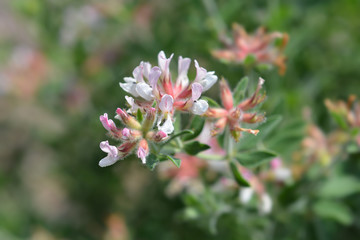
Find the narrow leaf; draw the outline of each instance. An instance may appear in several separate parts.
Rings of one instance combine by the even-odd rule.
[[[342,177],[332,178],[327,181],[320,187],[319,192],[318,192],[320,196],[330,198],[339,198],[348,196],[357,192],[360,192],[360,183],[356,178],[348,176],[347,176]]]
[[[181,164],[181,159],[179,159],[169,155],[167,155],[167,158],[172,161],[175,165],[176,167],[180,168]]]
[[[140,109],[140,107],[137,111],[137,120],[140,122],[144,121],[143,120],[143,115]]]
[[[344,204],[339,202],[331,201],[318,201],[314,206],[314,212],[319,216],[324,218],[328,218],[336,221],[344,225],[349,225],[353,222],[353,217],[351,213],[349,208]]]
[[[233,92],[233,96],[235,104],[238,104],[243,98],[244,100],[246,90],[248,85],[249,79],[247,76],[241,79],[236,86]]]
[[[202,99],[207,101],[210,107],[214,107],[219,108],[221,107],[214,99],[204,96],[201,97]]]
[[[192,120],[190,126],[190,130],[194,132],[191,134],[185,134],[182,138],[182,140],[187,141],[196,138],[201,132],[203,128],[205,123],[205,119],[199,116],[195,116]]]
[[[246,167],[255,167],[264,163],[277,156],[276,155],[276,154],[272,152],[265,150],[260,150],[258,151],[254,151],[241,153],[237,154],[236,158],[240,163],[241,164]]]
[[[202,151],[204,151],[210,148],[211,147],[206,144],[203,144],[197,141],[195,141],[185,144],[184,149],[187,154],[191,155],[195,155]]]
[[[232,161],[230,163],[230,167],[233,174],[234,178],[239,185],[245,187],[249,187],[250,185],[243,177],[239,171],[236,165],[237,164]]]
[[[160,161],[157,157],[156,155],[152,154],[150,154],[146,159],[146,166],[151,170],[153,170],[158,162]]]

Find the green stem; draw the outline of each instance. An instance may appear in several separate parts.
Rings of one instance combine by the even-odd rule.
[[[234,142],[230,132],[230,129],[228,128],[226,128],[225,136],[225,140],[224,145],[226,152],[226,158],[230,163],[234,157]]]

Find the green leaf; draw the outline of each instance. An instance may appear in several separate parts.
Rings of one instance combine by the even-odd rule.
[[[221,108],[221,106],[213,99],[208,97],[202,96],[201,99],[206,100],[208,103],[210,107]]]
[[[334,119],[337,124],[343,129],[348,129],[348,124],[346,119],[344,115],[339,113],[333,112],[331,112],[331,115]]]
[[[194,132],[191,134],[185,134],[182,138],[183,141],[187,141],[195,138],[200,134],[203,128],[205,123],[205,119],[199,116],[195,116],[192,120],[190,126],[190,130]]]
[[[244,65],[249,66],[250,66],[256,63],[256,56],[255,56],[251,54],[249,55],[247,55],[244,61]]]
[[[273,132],[279,125],[282,120],[282,116],[278,115],[274,115],[266,119],[266,121],[260,125],[257,129],[259,130],[259,132],[256,136],[254,135],[249,134],[245,135],[240,139],[239,148],[240,149],[252,149],[256,148],[256,143],[259,141],[263,140]]]
[[[203,144],[197,141],[195,141],[185,144],[184,149],[187,154],[191,155],[195,155],[202,151],[204,151],[210,148],[211,147],[206,144]]]
[[[172,140],[183,135],[188,134],[193,134],[195,133],[191,130],[186,130],[188,129],[184,130],[176,134],[175,134],[169,138],[169,140],[163,144],[163,146],[170,142]]]
[[[245,187],[249,187],[250,185],[243,177],[239,171],[236,165],[237,164],[232,161],[230,163],[230,167],[233,174],[234,178],[239,185]]]
[[[321,217],[331,219],[336,221],[340,223],[340,224],[347,225],[351,224],[353,220],[353,217],[351,213],[349,208],[344,204],[339,202],[331,201],[319,201],[314,205],[313,209],[316,214]]]
[[[236,105],[242,100],[244,99],[246,90],[248,85],[249,79],[250,78],[246,76],[241,79],[236,86],[233,92],[233,96],[235,104]]]
[[[360,183],[356,178],[348,176],[346,176],[342,177],[332,178],[325,182],[320,188],[318,192],[319,196],[323,197],[332,198],[339,198],[348,196],[357,192],[360,192]]]
[[[270,70],[273,69],[273,66],[269,64],[259,64],[255,67],[261,72],[265,72]]]
[[[169,155],[167,155],[167,159],[171,160],[176,166],[176,167],[180,168],[181,164],[181,159],[176,158]]]
[[[275,157],[276,157],[276,154],[272,152],[265,150],[257,150],[259,151],[254,151],[239,153],[237,154],[236,158],[240,163],[241,164],[246,167],[255,167],[266,162]]]
[[[149,154],[151,155],[147,156],[146,161],[146,166],[151,170],[153,170],[157,164],[160,160],[158,158],[155,154]]]
[[[143,120],[143,115],[140,109],[140,107],[137,111],[137,120],[141,123]]]

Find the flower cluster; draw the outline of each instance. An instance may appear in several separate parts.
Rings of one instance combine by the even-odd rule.
[[[216,135],[222,132],[227,125],[229,127],[231,134],[236,141],[238,141],[241,135],[241,132],[247,132],[255,135],[260,131],[251,129],[243,128],[240,125],[241,122],[250,123],[255,123],[260,122],[264,120],[264,115],[255,113],[245,112],[252,109],[260,103],[265,99],[265,95],[259,92],[264,82],[263,78],[259,78],[258,86],[256,90],[252,96],[235,105],[233,95],[227,83],[224,79],[220,82],[220,86],[221,100],[224,108],[209,108],[205,115],[211,118],[218,119],[215,123],[212,131],[212,135]]]
[[[212,52],[213,56],[219,59],[224,60],[229,62],[244,63],[249,56],[252,56],[257,64],[268,64],[275,65],[279,67],[279,72],[282,76],[285,73],[286,69],[285,61],[286,59],[284,55],[282,54],[284,49],[287,44],[289,36],[285,33],[275,32],[268,34],[267,35],[264,27],[259,28],[254,35],[249,35],[241,25],[235,24],[233,26],[233,41],[226,41],[227,48],[220,50],[215,50]]]
[[[100,161],[99,165],[103,167],[111,165],[120,159],[124,158],[137,149],[137,155],[145,165],[146,158],[150,153],[150,147],[151,143],[158,143],[166,141],[174,130],[173,122],[174,120],[174,113],[176,110],[188,112],[198,115],[204,114],[208,108],[208,103],[204,100],[200,99],[202,93],[208,90],[217,81],[217,77],[213,72],[209,72],[200,66],[195,59],[196,77],[193,81],[189,80],[188,75],[191,59],[179,57],[178,66],[178,75],[174,84],[172,81],[172,76],[170,72],[170,63],[173,55],[166,59],[165,53],[161,51],[158,56],[158,62],[159,66],[152,67],[150,63],[146,62],[141,62],[139,66],[134,69],[133,73],[133,77],[125,77],[123,83],[120,83],[120,87],[133,96],[125,96],[130,109],[126,110],[119,108],[117,109],[115,118],[120,120],[126,127],[121,129],[116,126],[113,120],[109,119],[107,114],[100,116],[100,120],[104,127],[108,132],[109,136],[118,141],[123,143],[118,147],[110,145],[108,141],[104,141],[100,143],[100,148],[109,155]]]

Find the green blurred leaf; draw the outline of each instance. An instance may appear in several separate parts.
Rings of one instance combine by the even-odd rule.
[[[319,217],[331,219],[338,222],[339,223],[345,225],[349,225],[352,223],[353,219],[352,215],[349,208],[345,205],[345,204],[333,201],[319,201],[314,205],[313,209],[314,211]]]
[[[195,141],[185,144],[184,148],[185,152],[189,154],[190,155],[195,155],[202,151],[204,151],[210,148],[211,147],[206,144],[204,144],[197,141]]]
[[[190,130],[194,132],[190,134],[185,134],[182,138],[183,141],[186,141],[191,140],[197,137],[201,132],[203,128],[205,123],[205,119],[199,116],[194,116],[194,117],[191,122],[190,126]]]
[[[137,111],[137,120],[141,123],[143,120],[143,115],[140,109],[140,107]]]
[[[258,151],[242,152],[237,154],[236,158],[240,163],[241,164],[246,167],[255,167],[268,161],[273,158],[277,156],[278,155],[270,151],[264,150],[256,150]]]
[[[331,115],[335,121],[339,126],[340,127],[343,129],[348,129],[348,124],[346,118],[347,117],[343,114],[338,113],[334,112],[331,112]]]
[[[236,165],[237,164],[232,161],[230,163],[230,167],[233,174],[234,178],[236,181],[240,186],[249,187],[250,185],[243,177]]]
[[[332,178],[328,180],[320,187],[319,192],[318,191],[319,196],[329,198],[339,198],[348,196],[357,192],[360,192],[360,182],[356,178],[348,176],[343,176],[345,177]]]
[[[249,134],[245,135],[240,139],[239,148],[240,149],[252,149],[256,148],[257,141],[258,142],[263,140],[273,132],[278,126],[282,120],[282,116],[278,115],[274,115],[266,119],[266,121],[260,125],[257,129],[259,130],[259,132],[256,136],[254,135]]]
[[[175,165],[176,167],[180,168],[181,164],[181,159],[176,158],[169,155],[167,155],[167,158],[172,161]]]
[[[193,134],[195,133],[191,130],[185,129],[187,130],[184,130],[176,134],[175,134],[169,138],[169,140],[165,142],[162,146],[166,145],[167,143],[171,142],[171,140],[175,139],[175,138],[183,136],[181,135],[189,134]]]
[[[213,99],[208,97],[203,96],[201,97],[202,99],[207,101],[210,107],[214,107],[218,108],[222,107]]]
[[[235,105],[237,105],[243,98],[244,100],[246,90],[248,85],[249,80],[250,79],[246,76],[239,81],[235,88],[233,92],[233,96]]]
[[[250,66],[256,63],[256,57],[254,55],[250,54],[251,55],[247,55],[244,61],[244,65],[249,66]]]
[[[146,166],[151,170],[153,170],[159,161],[160,161],[156,155],[152,154],[148,155],[150,156],[147,156],[146,161]]]

